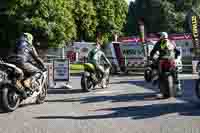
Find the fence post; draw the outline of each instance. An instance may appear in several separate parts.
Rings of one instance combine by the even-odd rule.
[[[62,50],[62,59],[65,59],[65,47],[63,47]]]

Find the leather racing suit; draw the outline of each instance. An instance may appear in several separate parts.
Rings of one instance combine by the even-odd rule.
[[[179,57],[180,57],[180,52],[176,47],[176,45],[168,40],[160,39],[155,45],[153,49],[150,53],[150,59],[152,59],[156,52],[159,51],[159,57],[156,62],[155,61],[157,68],[156,67],[157,71],[159,68],[158,66],[160,58],[161,59],[170,59],[174,60]],[[177,89],[178,89],[180,93],[182,93],[181,90],[182,90],[181,88],[181,84],[178,76],[178,72],[176,72],[176,76],[175,80],[176,80]]]
[[[39,57],[33,45],[30,46],[26,40],[19,40],[17,43],[16,47],[14,48],[13,55],[9,58],[9,62],[14,64],[18,67],[22,69],[25,74],[26,74],[30,76],[23,82],[25,86],[26,87],[31,88],[30,86],[30,82],[31,82],[33,77],[37,75],[37,74],[41,72],[41,69],[43,69],[42,70],[46,69],[44,68],[44,64],[43,62]],[[32,62],[33,60],[37,62],[41,67],[42,68],[40,69],[33,65]],[[19,82],[18,85],[19,87],[20,85],[20,89],[24,89],[20,84]],[[33,89],[32,91],[34,91]]]
[[[105,55],[103,51],[102,52],[99,48],[95,48],[91,50],[88,55],[88,62],[93,64],[97,70],[98,71],[101,73],[103,79],[106,75],[105,74],[105,70],[103,64],[101,64],[105,62],[105,63],[110,65],[111,67],[111,63],[110,62]]]

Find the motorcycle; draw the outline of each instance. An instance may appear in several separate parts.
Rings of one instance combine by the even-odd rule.
[[[101,73],[98,71],[96,69],[94,65],[90,63],[85,63],[84,66],[84,73],[82,74],[81,81],[81,87],[84,92],[88,92],[95,88],[98,85],[102,87],[100,88],[107,88],[109,84],[110,70],[111,69],[109,65],[104,65],[105,69],[106,76],[103,78]]]
[[[153,82],[153,84],[154,86],[157,82],[159,87],[160,88],[160,92],[163,94],[164,98],[175,97],[177,96],[177,89],[176,79],[178,74],[177,73],[182,71],[182,62],[179,61],[181,60],[170,60],[164,59],[166,60],[161,60],[158,62],[157,63],[154,59],[151,63],[150,62],[147,66],[144,73],[145,80],[148,82]]]
[[[195,85],[196,83],[195,90],[197,98],[199,98],[200,100],[200,79],[199,77],[197,80],[196,78],[196,82]],[[198,71],[198,76],[200,77],[200,62],[198,62],[196,69],[197,73]]]
[[[20,78],[18,77],[24,77],[21,79],[25,79],[22,82],[30,75],[25,74],[22,70],[15,65],[10,63],[4,62],[6,61],[1,60],[0,63],[0,102],[1,100],[0,107],[4,110],[2,111],[10,112],[15,111],[22,102],[29,98],[35,98],[35,100],[36,104],[40,104],[44,103],[45,99],[47,95],[48,83],[47,75],[48,75],[47,71],[41,71],[41,73],[38,73],[37,77],[33,78],[33,80],[28,84],[30,88],[27,88],[25,89],[27,93],[28,97],[25,99],[23,98],[16,87],[16,80]],[[36,91],[31,91],[29,90],[34,90]]]
[[[163,93],[164,98],[172,97],[176,97],[177,92],[175,84],[176,72],[176,65],[174,60],[160,60],[159,67],[160,72],[159,75],[159,85],[162,95]]]

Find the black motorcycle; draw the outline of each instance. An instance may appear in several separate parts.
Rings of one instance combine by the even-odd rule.
[[[29,75],[25,73],[19,68],[16,65],[9,63],[6,62],[1,59],[0,64],[0,102],[1,100],[0,106],[4,111],[9,112],[16,110],[20,104],[22,102],[27,99],[24,99],[23,98],[16,87],[16,81],[19,77],[23,76],[24,81]],[[30,88],[26,88],[28,98],[33,98],[37,104],[40,104],[44,102],[47,95],[48,81],[47,77],[48,75],[47,71],[42,71],[41,69],[41,73],[38,73],[37,77],[33,78],[31,82],[29,84]],[[29,90],[31,90],[36,90],[33,92]],[[40,68],[37,64],[34,64]]]
[[[197,98],[199,98],[200,100],[200,79],[199,77],[197,80],[196,78],[196,82],[195,85],[196,83],[195,90]],[[200,63],[199,61],[196,68],[197,70],[196,71],[198,72],[198,76],[200,77]]]

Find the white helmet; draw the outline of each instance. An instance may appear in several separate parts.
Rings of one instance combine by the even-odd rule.
[[[160,32],[160,39],[168,39],[168,33],[166,32]]]

